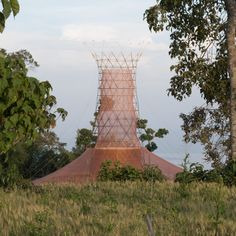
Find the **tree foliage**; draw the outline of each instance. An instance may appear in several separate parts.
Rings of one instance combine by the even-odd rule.
[[[27,157],[23,163],[22,170],[22,174],[24,178],[28,178],[33,179],[42,177],[62,167],[70,162],[73,158],[71,153],[65,149],[66,144],[59,141],[59,139],[54,132],[45,132],[40,135],[32,144],[27,146],[26,149],[27,153]],[[16,153],[13,155],[16,157]]]
[[[11,187],[15,185],[19,186],[23,183],[25,178],[29,180],[42,177],[62,167],[68,163],[72,160],[72,154],[65,149],[65,143],[61,143],[55,133],[50,131],[51,132],[45,132],[41,134],[36,138],[32,144],[29,144],[20,142],[12,149],[5,154],[1,155],[0,162],[0,186],[7,187]]]
[[[163,175],[159,168],[157,166],[153,166],[147,165],[141,170],[137,169],[132,166],[128,165],[123,165],[118,161],[113,162],[109,160],[102,162],[97,178],[101,181],[141,181],[162,182],[166,179]]]
[[[20,9],[20,4],[19,6],[18,0],[1,0],[2,7],[2,11],[0,11],[0,32],[2,33],[5,27],[5,23],[7,19],[10,15],[12,12],[14,17],[18,14]]]
[[[223,183],[227,186],[235,186],[236,184],[236,179],[235,172],[233,169],[233,164],[234,164],[232,160],[228,161],[225,165],[211,169],[204,169],[203,165],[197,162],[192,164],[189,160],[189,154],[187,154],[182,164],[183,170],[182,172],[178,173],[177,173],[175,181],[180,183],[183,184],[188,184],[192,182],[208,182]]]
[[[96,136],[91,129],[82,128],[77,130],[76,143],[75,147],[73,148],[73,152],[76,156],[80,156],[87,148],[94,147],[96,142]]]
[[[225,1],[221,0],[205,0],[201,1],[197,0],[191,1],[186,0],[182,1],[158,0],[157,4],[146,10],[144,17],[149,25],[149,29],[157,32],[166,30],[170,32],[170,45],[169,54],[177,63],[171,66],[171,69],[174,73],[170,80],[170,87],[167,94],[174,96],[177,100],[181,101],[185,98],[190,96],[194,87],[198,88],[202,97],[207,102],[203,106],[197,107],[189,114],[180,114],[184,122],[182,126],[185,133],[184,136],[186,142],[200,142],[204,147],[206,159],[213,162],[214,165],[221,163],[230,155],[230,146],[229,133],[230,127],[229,123],[230,111],[230,80],[228,70],[228,56],[226,36],[227,16]]]
[[[150,152],[152,152],[156,150],[158,148],[155,142],[154,141],[155,138],[162,138],[166,135],[168,134],[168,130],[167,130],[163,128],[156,130],[158,131],[153,130],[155,129],[149,128],[147,126],[148,121],[145,119],[138,119],[137,123],[137,127],[140,131],[141,133],[139,137],[140,140]]]
[[[52,87],[48,81],[43,81],[41,82],[35,78],[28,76],[28,70],[33,67],[38,66],[37,62],[35,62],[30,53],[24,50],[13,53],[7,53],[3,48],[0,52],[0,154],[5,153],[14,147],[18,142],[26,142],[34,140],[38,134],[50,129],[50,128],[55,126],[56,122],[57,116],[61,116],[64,121],[67,113],[63,108],[53,109],[56,104],[56,98],[51,93]]]

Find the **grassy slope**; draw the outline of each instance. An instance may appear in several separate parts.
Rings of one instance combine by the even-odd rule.
[[[236,235],[236,188],[229,189],[218,185],[194,184],[186,188],[180,186],[176,184],[166,183],[158,183],[154,184],[137,182],[133,183],[99,183],[82,187],[66,186],[62,187],[50,186],[37,190],[17,190],[6,192],[0,189],[0,235],[83,235],[89,236],[94,235],[98,236],[113,235],[148,235],[145,217],[148,213],[152,217],[153,221],[153,227],[157,235],[215,235],[216,230],[221,235]]]

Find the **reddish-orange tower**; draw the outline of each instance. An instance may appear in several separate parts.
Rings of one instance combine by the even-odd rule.
[[[95,54],[93,55],[97,62],[99,73],[99,84],[97,108],[96,127],[98,137],[97,139],[96,148],[129,148],[140,147],[140,143],[137,134],[137,125],[138,111],[136,91],[136,81],[135,77],[136,73],[136,67],[140,54],[138,54],[134,57],[131,53],[127,58],[122,55],[118,58],[113,54],[108,56],[104,55],[99,56]]]
[[[141,146],[137,134],[138,107],[136,89],[136,73],[137,63],[141,55],[140,54],[124,56],[123,54],[116,56],[112,53],[108,55],[102,54],[101,55],[93,54],[98,66],[99,74],[99,82],[98,97],[95,127],[94,131],[97,136],[97,141],[95,147],[87,149],[81,156],[62,168],[44,177],[34,181],[35,184],[40,184],[54,182],[66,182],[83,183],[95,180],[102,162],[106,160],[118,161],[122,164],[128,164],[140,169],[147,165],[154,165],[158,166],[164,175],[169,179],[173,180],[176,174],[182,169],[174,165],[157,156]]]

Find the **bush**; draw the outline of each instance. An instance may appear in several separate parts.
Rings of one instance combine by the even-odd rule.
[[[140,170],[138,170],[131,166],[130,165],[122,166],[121,165],[119,161],[112,163],[113,162],[109,160],[102,163],[98,176],[98,180],[103,181],[123,181],[132,180],[130,181],[141,179],[141,174]]]
[[[184,169],[184,171],[183,172],[177,173],[175,181],[180,183],[187,184],[193,182],[197,182],[201,181],[206,182],[212,182],[221,183],[222,181],[222,170],[217,169],[205,170],[203,165],[197,162],[195,163],[190,163],[188,159],[189,159],[189,155],[187,155],[184,160],[182,165]]]
[[[2,164],[0,164],[0,187],[9,188],[11,188],[15,186],[20,179],[22,179],[22,176],[20,176],[18,169],[16,165],[6,166]]]
[[[194,180],[193,174],[188,171],[183,170],[185,171],[176,174],[175,182],[184,183],[182,184],[187,184],[193,182]]]
[[[146,181],[151,181],[156,182],[154,181],[162,182],[166,179],[165,178],[160,170],[157,166],[152,166],[148,165],[146,166],[145,166],[143,171],[142,174],[142,179]]]
[[[155,166],[145,166],[143,170],[139,170],[129,165],[121,166],[120,162],[118,161],[117,161],[113,163],[109,160],[102,163],[98,176],[98,180],[103,181],[133,181],[138,180],[151,181],[155,182],[156,181],[162,182],[165,179],[161,172],[159,168]]]
[[[236,186],[236,161],[230,160],[224,165],[224,166],[222,170],[222,175],[224,183],[225,184],[228,186]]]
[[[22,175],[20,174],[19,167],[19,163],[13,158],[6,154],[2,154],[1,156],[0,154],[0,187],[7,188],[12,188],[17,185],[17,183],[23,179]],[[18,160],[17,158],[16,160]]]
[[[205,170],[205,175],[203,181],[208,182],[222,183],[223,177],[222,179],[222,175],[219,170],[213,169],[209,170]]]

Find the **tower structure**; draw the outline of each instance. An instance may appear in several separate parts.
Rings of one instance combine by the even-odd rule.
[[[129,148],[140,147],[140,143],[137,134],[138,105],[137,101],[136,82],[136,72],[137,64],[141,54],[135,54],[137,55],[130,54],[126,57],[122,54],[118,57],[112,53],[108,55],[104,54],[99,55],[94,53],[93,56],[97,63],[99,74],[99,83],[97,105],[95,129],[97,137],[96,148]]]
[[[137,134],[138,107],[136,87],[136,74],[137,64],[141,54],[130,54],[125,56],[121,54],[118,56],[113,53],[108,54],[92,54],[97,63],[99,74],[99,85],[98,89],[96,115],[94,131],[97,137],[95,148],[89,148],[79,157],[62,168],[42,178],[33,181],[35,185],[54,182],[59,183],[65,182],[82,183],[95,181],[101,165],[105,160],[118,161],[124,165],[130,165],[141,170],[146,165],[151,165],[158,166],[167,179],[173,180],[178,172],[182,171],[182,169],[161,158],[150,152],[145,148],[141,146]]]

